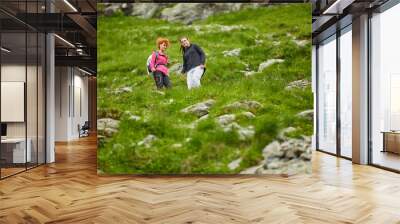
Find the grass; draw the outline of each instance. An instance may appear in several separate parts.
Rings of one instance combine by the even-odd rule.
[[[293,42],[293,38],[300,40],[311,40],[311,20],[309,4],[292,4],[251,9],[245,9],[235,12],[216,15],[188,26],[156,19],[142,19],[119,14],[109,17],[100,16],[98,20],[98,117],[112,117],[120,120],[119,132],[101,142],[98,149],[99,170],[111,174],[223,174],[236,173],[248,167],[256,165],[263,159],[261,153],[263,148],[275,138],[280,129],[290,126],[295,127],[298,135],[312,135],[312,122],[295,116],[299,112],[313,107],[313,102],[311,88],[302,89],[284,90],[288,83],[295,80],[311,78],[311,42],[302,47]],[[165,91],[165,96],[155,92],[154,80],[147,75],[145,65],[147,57],[155,48],[155,41],[158,36],[167,37],[173,42],[167,52],[172,65],[181,61],[178,38],[186,35],[195,43],[203,48],[207,56],[207,71],[202,80],[202,88],[188,91],[185,77],[175,74],[170,75],[173,88]],[[222,106],[243,99],[256,100],[264,106],[252,112],[257,116],[251,120],[239,118],[238,123],[243,126],[254,125],[256,133],[252,140],[240,141],[236,132],[225,132],[215,123],[213,118],[226,113]],[[209,118],[203,121],[194,129],[189,129],[185,126],[196,120],[196,116],[181,113],[180,109],[208,99],[213,99],[217,102],[211,109]],[[262,72],[246,78],[241,71],[246,70],[246,63],[251,70],[256,71],[260,63],[273,58],[282,58],[284,62],[270,66]],[[136,144],[149,134],[153,134],[158,138],[149,149]],[[224,57],[222,51],[241,48],[241,54],[237,57]],[[232,161],[242,157],[241,165],[236,170],[230,170],[227,165]],[[114,93],[117,88],[132,86],[132,92]],[[138,121],[130,120],[127,112],[145,118]],[[236,26],[232,31],[223,31],[223,26]],[[177,143],[183,144],[179,149],[171,146]],[[263,42],[256,44],[257,39]],[[242,111],[232,111],[237,114]]]

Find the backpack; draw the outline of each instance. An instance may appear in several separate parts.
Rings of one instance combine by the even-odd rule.
[[[146,65],[147,69],[147,72],[149,76],[152,72],[150,68],[150,65],[153,53],[157,54],[156,55],[155,62],[157,62],[158,57],[158,53],[157,51],[153,51],[151,55],[148,57]]]

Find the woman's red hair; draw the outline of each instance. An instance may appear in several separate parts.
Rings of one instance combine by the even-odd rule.
[[[158,39],[157,37],[156,45],[157,43],[157,48],[159,48],[160,44],[165,43],[168,48],[170,44],[170,43],[168,39],[166,38],[159,37]]]

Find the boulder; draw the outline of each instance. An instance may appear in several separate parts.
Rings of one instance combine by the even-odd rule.
[[[163,5],[159,3],[135,3],[130,13],[130,15],[139,17],[144,19],[148,19],[154,17],[156,13]]]
[[[217,13],[223,12],[236,11],[242,7],[242,3],[213,3],[209,4],[199,3],[178,3],[172,7],[163,9],[161,12],[161,19],[166,19],[164,20],[170,21],[177,22],[175,21],[181,22],[185,24],[191,24],[193,21],[206,18]]]
[[[238,124],[239,123],[233,122],[223,126],[223,130],[226,132],[235,131],[237,132],[239,136],[239,140],[245,140],[250,139],[254,136],[255,132],[254,128],[253,126],[243,127]]]
[[[255,131],[253,126],[248,126],[247,128],[243,128],[243,127],[239,129],[238,128],[239,140],[247,140],[253,138],[255,134]]]
[[[270,66],[276,63],[282,63],[285,61],[282,59],[270,59],[260,64],[259,67],[258,72],[261,72]]]
[[[201,117],[197,120],[199,122],[203,120],[205,120],[209,117],[208,113],[207,115],[205,115]]]
[[[231,170],[234,170],[239,167],[242,160],[242,158],[238,158],[240,159],[237,159],[233,161],[228,164],[228,168]]]
[[[236,118],[237,117],[233,114],[224,114],[226,115],[222,115],[216,118],[217,123],[221,125],[222,126],[227,125],[233,122]]]
[[[275,159],[273,160],[268,163],[264,164],[264,168],[269,169],[274,169],[272,170],[281,169],[286,168],[284,167],[288,165],[285,162],[285,161],[279,159]]]
[[[230,57],[235,56],[239,56],[241,51],[241,49],[239,48],[231,50],[228,51],[224,51],[222,52],[225,57],[230,56]]]
[[[243,112],[240,114],[249,119],[252,119],[256,117],[252,112],[246,111],[247,112]]]
[[[109,137],[118,132],[119,121],[111,118],[102,118],[97,120],[97,129],[99,133],[99,135],[103,135],[107,137]]]
[[[234,102],[225,106],[224,108],[227,109],[239,109],[252,110],[256,110],[263,106],[262,105],[262,104],[256,101],[250,100],[242,100],[244,101],[240,101]]]
[[[109,16],[113,15],[114,14],[119,11],[120,11],[120,4],[112,4],[110,5],[104,9],[104,15]]]
[[[142,145],[146,147],[147,148],[149,148],[154,141],[158,139],[157,138],[155,135],[149,134],[149,135],[145,137],[142,141],[138,142],[137,146],[138,144],[138,146],[142,146]]]
[[[289,83],[285,89],[288,90],[295,89],[293,88],[298,88],[303,89],[308,87],[311,83],[307,80],[303,80],[305,79],[301,80],[297,80]]]
[[[262,168],[264,164],[259,164],[259,165],[252,167],[246,169],[240,172],[240,174],[256,174],[258,169]]]
[[[181,110],[181,112],[186,113],[191,113],[197,116],[197,117],[201,117],[209,113],[209,110],[211,107],[215,102],[215,100],[209,99],[209,100],[199,103],[192,105]]]
[[[263,149],[263,153],[264,161],[260,164],[254,167],[252,167],[240,173],[270,174],[286,174],[307,173],[311,173],[311,159],[312,155],[311,144],[311,136],[303,136],[303,138],[299,139],[290,138],[280,144],[279,141],[274,141],[270,143]]]
[[[306,110],[301,112],[297,114],[298,117],[305,118],[309,120],[313,120],[314,116],[314,110],[312,109],[308,109],[310,110]]]
[[[173,65],[169,68],[170,73],[180,74],[181,71],[183,66],[181,63],[177,63]]]
[[[282,149],[281,151],[281,146],[279,142],[278,141],[274,141],[269,144],[263,149],[263,154],[264,158],[276,157],[280,158],[284,156],[285,153]]]

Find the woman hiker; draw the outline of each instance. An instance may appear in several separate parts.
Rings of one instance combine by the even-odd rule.
[[[201,83],[200,82],[201,78],[205,71],[205,60],[206,58],[203,50],[199,46],[195,44],[191,44],[187,37],[180,38],[182,56],[183,54],[183,64],[182,73],[187,73],[187,85],[189,89],[200,87]]]
[[[159,51],[154,51],[152,54],[150,63],[149,67],[153,75],[157,89],[162,89],[163,87],[170,88],[171,84],[169,78],[169,73],[167,65],[168,63],[168,57],[166,54],[166,50],[169,46],[169,40],[165,38],[158,38],[156,42],[158,50]]]

